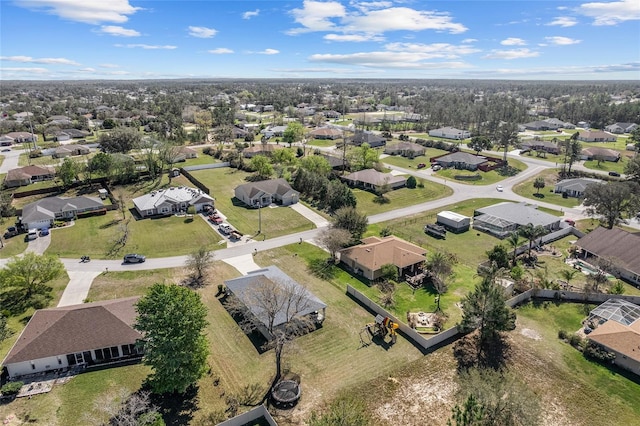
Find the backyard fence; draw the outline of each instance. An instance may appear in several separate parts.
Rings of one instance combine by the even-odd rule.
[[[214,169],[227,167],[231,166],[229,162],[222,162],[220,163],[204,164],[200,165],[186,166],[181,169],[188,171],[193,171],[210,169]]]
[[[186,177],[190,182],[204,192],[205,194],[210,195],[211,193],[210,189],[189,173],[185,168],[181,168],[180,173]]]
[[[277,424],[264,405],[260,405],[247,412],[234,417],[218,424],[218,426],[240,426],[257,424],[261,425],[266,424],[270,426],[277,426]],[[264,422],[261,420],[264,419]]]

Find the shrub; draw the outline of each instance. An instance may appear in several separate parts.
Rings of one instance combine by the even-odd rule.
[[[4,395],[14,395],[18,393],[24,384],[24,383],[20,381],[15,381],[17,382],[9,382],[5,384],[1,389],[0,387],[0,392]]]
[[[585,346],[583,353],[584,352],[585,357],[598,360],[607,362],[615,360],[615,354],[607,351],[601,346],[592,342],[588,342]]]
[[[582,343],[582,339],[583,340],[579,335],[575,334],[571,334],[568,339],[569,344],[577,348],[579,348]]]
[[[558,338],[564,340],[566,340],[568,337],[568,332],[566,330],[560,329],[558,332]]]

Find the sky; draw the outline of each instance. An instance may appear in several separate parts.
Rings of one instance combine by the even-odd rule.
[[[640,80],[640,0],[586,1],[450,0],[446,1],[378,0],[371,1],[327,0],[286,1],[148,0],[0,0],[0,80],[28,79],[39,80],[208,78],[266,78],[417,79],[428,78],[571,80]]]

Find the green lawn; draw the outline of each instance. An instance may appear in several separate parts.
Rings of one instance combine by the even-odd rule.
[[[390,191],[384,195],[388,202],[380,203],[377,200],[377,196],[371,192],[360,189],[354,188],[353,192],[357,200],[357,210],[364,212],[368,215],[372,215],[428,201],[431,201],[451,195],[454,192],[447,186],[423,180],[424,188],[417,187],[412,189],[404,188]]]
[[[623,154],[618,162],[602,161],[599,165],[597,160],[589,160],[584,162],[584,166],[589,169],[600,171],[607,171],[605,172],[614,171],[620,173],[624,173],[625,166],[629,162],[629,158]]]
[[[0,258],[8,258],[19,254],[24,252],[27,247],[28,243],[24,240],[24,234],[5,239],[2,234],[2,242],[4,245],[4,247],[0,248]],[[5,223],[2,227],[0,231],[3,235],[9,222],[5,220]]]
[[[558,175],[557,170],[549,169],[541,172],[535,176],[514,186],[513,191],[517,194],[531,199],[537,201],[541,201],[554,204],[563,207],[574,207],[580,204],[582,202],[576,197],[563,198],[561,194],[552,192],[557,181]],[[538,194],[538,190],[532,186],[537,177],[543,177],[545,180],[545,187],[541,189]]]
[[[434,174],[449,180],[456,180],[454,182],[472,185],[489,185],[494,184],[508,177],[500,174],[500,169],[487,172],[450,169],[441,169]],[[509,166],[523,172],[527,168],[526,164],[518,160],[512,159],[508,159]],[[478,174],[481,178],[477,180],[458,180],[453,177],[458,176],[473,176]]]
[[[563,164],[564,159],[564,154],[553,154],[547,153],[538,155],[533,151],[529,151],[524,154],[520,154],[521,157],[527,157],[534,158],[547,161],[550,163],[554,163],[557,165]]]
[[[56,166],[61,163],[59,159],[54,159],[50,156],[44,156],[33,158],[29,158],[27,153],[23,153],[19,155],[18,164],[21,167],[29,165],[48,166]]]
[[[338,139],[332,140],[312,139],[308,140],[306,144],[307,146],[312,147],[330,147],[335,145],[338,143],[342,143],[342,139],[340,138]]]
[[[247,207],[234,197],[234,187],[249,182],[245,179],[251,174],[231,168],[219,168],[190,172],[194,177],[210,188],[215,199],[215,205],[227,218],[228,222],[243,234],[253,235],[258,231],[259,214],[261,218],[262,235],[271,238],[314,228],[312,223],[292,209],[287,207],[267,207],[259,210]]]
[[[390,155],[385,157],[380,160],[381,162],[405,168],[413,168],[417,169],[417,165],[421,163],[425,163],[426,167],[430,167],[430,158],[448,153],[446,151],[433,148],[426,148],[424,155],[416,157],[413,159],[396,155]]]
[[[174,164],[177,167],[183,167],[200,165],[220,163],[221,162],[212,156],[204,154],[199,152],[197,158],[187,159],[183,162]]]

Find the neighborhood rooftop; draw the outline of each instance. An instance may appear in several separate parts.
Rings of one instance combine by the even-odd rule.
[[[518,203],[506,202],[502,202],[494,205],[482,208],[476,210],[476,214],[492,216],[500,220],[522,225],[526,225],[530,223],[535,226],[540,225],[545,227],[559,220],[557,217],[548,213],[538,210],[536,206],[528,204],[524,202]]]

